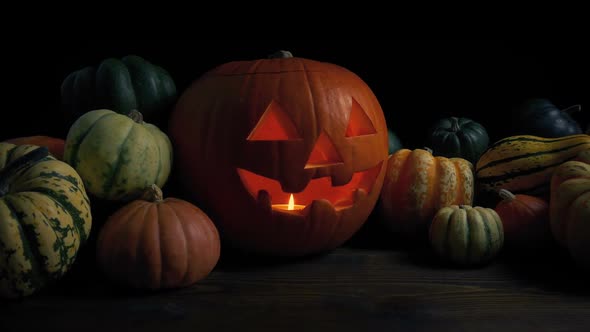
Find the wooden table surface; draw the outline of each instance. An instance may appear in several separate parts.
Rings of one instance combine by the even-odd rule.
[[[148,294],[131,292],[111,285],[88,263],[74,267],[70,274],[55,286],[29,298],[0,304],[0,331],[140,331],[457,331],[590,331],[590,291],[588,275],[577,270],[563,252],[538,253],[532,258],[509,259],[514,255],[504,254],[492,263],[480,268],[460,269],[442,264],[424,247],[411,248],[395,246],[383,231],[372,234],[363,230],[348,243],[332,252],[299,259],[281,260],[224,253],[218,265],[208,278],[189,288]]]

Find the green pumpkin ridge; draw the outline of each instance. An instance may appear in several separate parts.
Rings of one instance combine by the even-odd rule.
[[[102,191],[107,196],[114,188],[116,184],[115,181],[117,175],[123,166],[129,164],[130,160],[125,157],[129,152],[129,147],[126,146],[126,143],[131,135],[134,126],[131,126],[127,134],[122,143],[114,165],[108,164],[104,174],[103,175],[105,180],[103,184]]]
[[[138,95],[136,109],[149,114],[150,113],[161,106],[163,97],[159,84],[161,73],[157,70],[156,66],[137,56],[130,55],[122,58],[122,62],[125,64],[127,69],[134,78],[130,83],[133,88],[135,95]]]
[[[56,218],[46,218],[49,222],[56,234],[56,240],[53,245],[54,251],[59,252],[60,258],[59,262],[61,263],[59,270],[63,273],[65,273],[70,265],[75,261],[75,255],[70,255],[69,252],[72,247],[76,252],[76,238],[77,237],[73,236],[73,240],[71,245],[66,245],[63,239],[67,237],[68,233],[74,234],[76,231],[75,227],[69,226],[64,227],[60,227],[61,222]]]
[[[452,238],[452,234],[450,230],[452,221],[453,219],[453,214],[451,214],[448,219],[449,220],[446,222],[445,233],[444,239],[445,237],[444,248],[445,254],[448,255],[451,253],[452,247],[451,249]]]
[[[55,274],[60,275],[67,270],[67,268],[70,264],[71,257],[68,257],[68,248],[75,248],[75,236],[74,238],[74,242],[72,246],[66,246],[63,239],[67,237],[67,234],[71,231],[73,235],[74,228],[69,226],[61,228],[59,219],[54,218],[50,218],[40,210],[36,211],[43,217],[42,221],[56,236],[56,240],[53,245],[53,250],[58,253],[61,259],[59,261],[60,265]],[[27,200],[35,206],[35,199],[23,192],[19,197]],[[37,214],[32,211],[32,217],[36,219]],[[56,205],[61,209],[64,208],[58,205]]]
[[[94,121],[84,132],[80,134],[76,137],[71,140],[71,147],[67,147],[71,153],[64,154],[64,157],[70,156],[65,161],[71,166],[76,169],[80,161],[78,153],[79,153],[80,147],[84,140],[95,126],[102,120],[107,117],[117,115],[114,113],[108,113],[103,115]],[[66,141],[70,141],[69,137]]]
[[[486,242],[486,251],[483,257],[487,260],[492,254],[492,247],[493,243],[492,238],[489,222],[486,217],[482,215],[484,230],[485,228]]]
[[[120,114],[126,115],[133,109],[137,109],[138,105],[134,91],[133,91],[131,74],[125,64],[120,60],[113,58],[107,58],[99,66],[96,72],[96,101],[95,108],[105,108],[110,109]]]
[[[23,224],[22,219],[27,215],[23,212],[16,209],[13,202],[10,202],[6,196],[3,200],[10,211],[11,215],[16,223],[22,241],[20,242],[23,247],[23,255],[25,259],[31,263],[31,269],[27,271],[22,269],[21,273],[21,277],[17,279],[24,281],[27,285],[14,285],[15,294],[21,295],[25,295],[30,291],[41,288],[50,276],[44,268],[47,257],[40,255],[38,236],[33,225]]]
[[[472,242],[471,235],[471,228],[469,214],[467,214],[467,216],[465,220],[464,219],[465,227],[465,238],[466,242],[465,255],[464,259],[465,261],[470,263],[474,261],[475,259],[472,252],[471,251]]]
[[[39,177],[51,179],[53,179],[57,181],[60,180],[64,180],[72,184],[75,188],[79,186],[80,186],[80,184],[76,178],[76,177],[69,175],[64,175],[59,173],[55,171],[52,171],[48,172],[40,172]],[[49,182],[50,184],[50,180],[46,180],[48,184]]]
[[[154,180],[153,179],[152,183],[158,183],[159,178],[160,180],[160,175],[162,168],[162,164],[163,160],[160,158],[159,160],[157,169],[155,173]],[[161,149],[159,144],[156,144],[158,151],[158,156],[161,156]]]
[[[81,217],[83,212],[79,210],[71,203],[66,195],[58,193],[50,189],[46,188],[31,188],[30,191],[41,193],[50,197],[62,207],[72,218],[75,227],[81,239],[81,244],[85,243],[89,235],[86,232],[84,226],[86,224],[85,219]]]
[[[72,236],[74,240],[72,245],[66,246],[63,240],[70,232],[74,235],[75,227],[70,226],[62,227],[60,226],[61,222],[55,218],[49,218],[43,211],[39,210],[38,211],[43,218],[42,221],[56,236],[56,240],[53,245],[53,250],[58,253],[61,259],[58,261],[59,267],[52,277],[56,277],[62,275],[73,262],[71,257],[69,256],[68,252],[70,248],[75,248],[76,243],[75,236]],[[22,199],[26,199],[34,205],[36,200],[25,193],[22,193],[19,197]],[[58,205],[60,209],[65,210],[65,208]],[[32,213],[32,217],[36,217],[36,213]]]

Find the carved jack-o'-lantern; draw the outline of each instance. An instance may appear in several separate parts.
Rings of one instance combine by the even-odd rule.
[[[350,238],[365,222],[377,201],[383,181],[388,148],[387,126],[379,102],[369,87],[354,73],[337,65],[293,57],[282,51],[283,57],[226,63],[201,76],[182,94],[171,117],[169,132],[175,148],[177,173],[181,184],[191,197],[207,210],[218,227],[226,244],[246,250],[275,255],[301,255],[335,248]]]

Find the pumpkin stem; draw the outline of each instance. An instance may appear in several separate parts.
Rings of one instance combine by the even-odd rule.
[[[268,57],[269,59],[282,58],[293,58],[293,56],[291,52],[283,50],[280,50],[276,52],[269,55]]]
[[[49,155],[49,151],[47,147],[40,147],[10,162],[4,169],[0,170],[0,197],[1,197],[7,194],[9,190],[9,185],[10,181],[13,176],[24,168],[26,168],[36,163]]]
[[[459,123],[459,119],[456,117],[451,117],[451,131],[454,132],[458,132],[460,129]]]
[[[573,105],[566,108],[561,111],[571,115],[572,113],[576,112],[580,112],[581,110],[581,105],[577,104],[579,105]]]
[[[143,117],[142,113],[137,110],[131,110],[129,114],[127,116],[133,120],[135,122],[139,124],[143,124]]]
[[[509,191],[505,189],[500,189],[499,192],[498,191],[500,197],[504,200],[512,201],[513,200],[516,198],[514,194]]]
[[[428,147],[424,147],[424,150],[430,153],[431,155],[433,152],[433,150]]]
[[[151,202],[155,202],[157,203],[163,201],[163,193],[161,189],[155,184],[152,184],[150,187],[146,188],[142,194],[141,199],[144,200]]]

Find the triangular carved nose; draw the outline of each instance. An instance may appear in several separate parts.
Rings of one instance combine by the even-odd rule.
[[[326,133],[322,132],[316,142],[305,167],[307,169],[312,168],[323,167],[331,165],[343,163],[343,162],[332,141]]]

